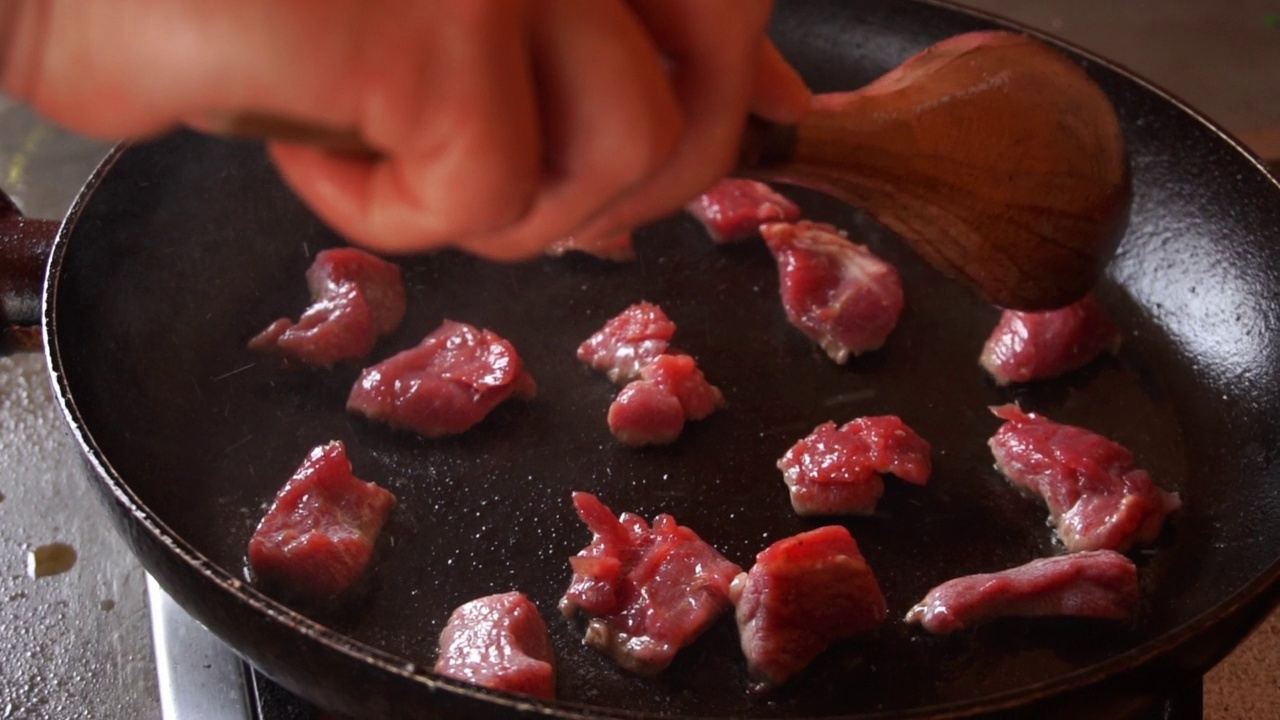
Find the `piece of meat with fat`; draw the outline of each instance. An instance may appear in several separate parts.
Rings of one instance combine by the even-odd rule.
[[[887,616],[886,602],[875,576],[846,527],[828,525],[781,540],[759,553],[751,570],[736,577],[729,594],[735,605],[741,645],[756,691],[779,686],[807,666],[832,643],[876,630]]]
[[[1121,340],[1121,332],[1091,293],[1076,303],[1060,309],[1042,312],[1004,311],[982,350],[979,363],[1000,386],[1054,377],[1085,366],[1105,352],[1116,352]]]
[[[832,225],[801,221],[796,223],[770,223],[762,226],[761,232],[778,265],[782,303],[790,322],[818,344],[833,361],[842,365],[849,357],[881,348],[896,325],[906,303],[897,269],[879,258],[864,246],[853,243]]]
[[[525,694],[550,699],[555,698],[555,664],[554,651],[547,627],[536,606],[522,593],[513,591],[479,598],[459,606],[451,615],[439,639],[439,655],[433,671],[437,674],[496,690]]]
[[[677,327],[657,304],[642,301],[628,307],[608,321],[577,348],[577,356],[580,361],[594,369],[605,372],[611,381],[623,385],[640,377],[642,368],[667,351]]]
[[[287,318],[278,319],[249,341],[248,346],[252,350],[277,354],[288,359],[316,366],[330,366],[340,362],[364,359],[372,351],[378,338],[395,330],[406,312],[406,297],[399,266],[354,248],[334,248],[319,252],[305,275],[313,304],[304,311],[296,324]]]
[[[722,244],[740,241],[757,235],[762,224],[770,222],[794,222],[800,218],[801,210],[796,204],[764,183],[750,179],[726,178],[687,204],[684,208],[703,225],[715,243]]]
[[[1182,505],[1178,494],[1163,490],[1155,484],[1147,471],[1135,467],[1133,455],[1128,449],[1090,430],[1055,422],[1012,405],[991,408],[993,413],[1006,421],[988,441],[999,470],[1014,485],[1043,499],[1050,513],[1049,519],[1068,551],[1110,549],[1122,552],[1134,545],[1154,542],[1167,515]]]
[[[401,352],[363,371],[352,388],[346,406],[348,411],[430,438],[462,433],[480,422],[499,404],[511,397],[527,400],[536,396],[536,382],[524,368],[522,360],[511,343],[488,330],[446,319],[439,328],[425,337],[418,346]]]
[[[882,474],[892,474],[912,484],[925,485],[932,471],[930,445],[895,415],[856,418],[837,429],[835,422],[825,422],[791,447],[777,463],[788,488],[793,509],[800,515],[872,514],[884,489]]]
[[[620,441],[631,446],[670,444],[679,437],[687,420],[701,420],[725,404],[722,392],[709,383],[693,359],[686,355],[663,354],[658,356],[641,370],[641,379],[633,381],[624,387],[609,408],[607,419],[611,433]]]
[[[608,656],[629,672],[649,676],[658,674],[670,664],[679,650],[696,640],[729,606],[729,585],[742,570],[667,513],[656,516],[651,527],[640,515],[627,512],[619,517],[590,493],[575,492],[572,499],[578,515],[593,533],[593,541],[569,561],[574,575],[559,607],[567,618],[581,612],[589,618],[583,642]]]
[[[348,589],[365,570],[371,558],[376,540],[397,498],[388,490],[355,477],[342,441],[334,441],[313,449],[291,478],[277,494],[272,505],[255,530],[248,546],[248,560],[255,579],[293,596],[311,600],[323,600],[337,595]]]
[[[930,590],[923,599],[906,614],[905,622],[918,624],[932,634],[947,634],[1005,617],[1075,617],[1126,620],[1135,614],[1139,601],[1137,569],[1133,562],[1120,553],[1110,550],[1096,550],[1038,559],[1017,567],[994,573],[978,574],[952,579]]]

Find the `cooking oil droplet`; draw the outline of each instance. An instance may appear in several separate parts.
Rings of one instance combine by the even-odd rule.
[[[114,609],[116,605],[115,601],[111,599],[102,599],[99,604],[100,609],[105,612],[108,612]]]
[[[5,498],[5,496],[1,491],[0,493],[0,502],[3,502]]]
[[[75,564],[77,557],[76,551],[71,546],[64,543],[53,543],[37,547],[28,554],[27,569],[30,577],[37,578],[54,575],[66,572]]]

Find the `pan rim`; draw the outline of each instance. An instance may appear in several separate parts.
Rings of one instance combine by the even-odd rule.
[[[509,711],[575,717],[642,718],[654,715],[567,701],[538,701],[517,695],[497,692],[439,676],[409,660],[355,640],[317,622],[271,598],[200,553],[164,523],[134,492],[102,451],[80,413],[67,380],[58,341],[57,302],[61,271],[74,229],[98,187],[122,155],[133,145],[127,142],[115,146],[84,183],[58,231],[46,270],[41,311],[43,349],[61,414],[95,476],[90,482],[103,482],[118,507],[192,571],[269,622],[283,624],[308,639],[359,662],[433,690],[443,691],[502,706]],[[1215,625],[1272,596],[1272,606],[1280,602],[1280,556],[1263,571],[1220,602],[1164,634],[1100,663],[1017,689],[896,713],[881,712],[852,716],[864,718],[911,717],[953,718],[1023,707],[1126,674],[1207,634]],[[1229,147],[1249,160],[1280,192],[1280,178],[1254,153],[1222,127],[1173,94],[1117,64],[1049,34],[988,13],[941,0],[907,0],[912,3],[978,19],[995,26],[1023,33],[1106,69],[1163,100],[1226,142]]]

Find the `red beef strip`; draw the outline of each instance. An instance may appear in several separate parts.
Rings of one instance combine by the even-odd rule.
[[[692,358],[686,355],[662,354],[642,369],[640,379],[627,384],[610,406],[607,418],[610,431],[619,441],[631,446],[669,444],[679,437],[687,420],[702,420],[725,403],[722,392],[709,383]]]
[[[256,351],[278,354],[288,359],[316,366],[330,366],[340,362],[359,360],[368,356],[379,337],[395,330],[406,312],[406,297],[399,266],[354,248],[336,248],[319,252],[305,275],[313,303],[305,310],[296,324],[286,318],[278,319],[249,341],[248,347]]]
[[[998,468],[1012,484],[1043,499],[1049,510],[1049,519],[1068,551],[1110,549],[1122,552],[1135,544],[1148,544],[1157,538],[1166,515],[1182,505],[1177,493],[1166,492],[1155,484],[1147,471],[1135,467],[1132,453],[1120,445],[1087,429],[1055,423],[1039,415],[1025,413],[1013,404],[992,408],[993,413],[1006,421],[989,441]]]
[[[1043,312],[1004,311],[997,325],[984,345],[978,362],[1000,386],[1054,377],[1085,366],[1105,352],[1115,352],[1121,340],[1121,332],[1091,294],[1076,303],[1060,309]]]
[[[592,368],[606,373],[612,382],[623,384],[639,378],[642,368],[658,356],[666,352],[677,327],[657,304],[642,301],[629,307],[611,319],[599,330],[581,344],[577,351],[578,359]]]
[[[788,487],[793,508],[800,515],[872,514],[884,488],[882,474],[890,473],[912,484],[925,485],[931,473],[930,445],[896,416],[875,416],[854,419],[838,429],[833,422],[825,422],[789,449],[777,463]]]
[[[760,229],[778,264],[782,302],[790,322],[818,344],[834,362],[844,364],[849,356],[880,349],[896,325],[905,303],[901,282],[896,268],[877,257],[866,247],[851,242],[833,226],[801,221],[796,223],[768,223]]]
[[[257,581],[277,587],[291,595],[311,600],[323,600],[337,595],[348,589],[364,571],[370,560],[377,537],[396,499],[392,493],[371,482],[365,482],[354,476],[342,442],[335,441],[313,449],[292,477],[279,492],[249,541],[248,560]]]
[[[1021,566],[995,573],[971,575],[950,580],[930,590],[923,599],[906,614],[905,622],[918,624],[929,633],[946,634],[1005,617],[1079,617],[1122,620],[1132,618],[1140,601],[1135,563],[1113,550],[1096,550],[1034,560]]]
[[[799,219],[801,214],[799,207],[764,183],[749,179],[725,178],[686,205],[686,210],[704,226],[713,241],[718,244],[737,242],[757,235],[761,225],[770,222],[793,222]]]
[[[570,560],[574,575],[559,607],[567,618],[583,612],[589,619],[583,642],[610,657],[627,671],[648,676],[657,675],[671,663],[678,651],[696,640],[729,606],[729,585],[742,569],[727,560],[689,528],[680,525],[668,514],[657,515],[651,528],[641,516],[629,512],[617,517],[591,493],[575,492],[572,498],[578,515],[593,533],[593,541]]]
[[[434,671],[441,675],[496,690],[526,694],[548,699],[555,698],[555,657],[547,627],[537,608],[522,592],[508,592],[484,597],[463,604],[452,613],[439,639],[439,655]]]
[[[430,334],[416,347],[397,354],[363,371],[358,378],[347,400],[347,410],[393,427],[412,431],[429,438],[458,434],[476,425],[498,405],[510,397],[528,400],[536,396],[536,382],[523,368],[523,361],[509,342],[490,331],[446,319],[439,328]]]
[[[847,529],[840,526],[827,526],[780,540],[757,555],[756,563],[748,573],[740,574],[731,585],[730,596],[735,605],[742,649],[757,692],[781,685],[806,667],[832,643],[878,629],[887,615],[886,601],[874,575]]]

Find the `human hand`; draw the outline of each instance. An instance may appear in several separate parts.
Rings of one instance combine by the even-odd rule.
[[[247,112],[356,134],[379,155],[368,159],[277,141],[269,149],[283,177],[319,216],[350,240],[393,254],[453,245],[491,258],[526,258],[566,235],[585,246],[671,212],[733,168],[744,119],[750,112],[777,122],[795,122],[809,105],[808,90],[764,36],[771,0],[329,0],[113,0],[81,4],[68,0],[0,0],[0,86],[61,124],[83,133],[116,138],[159,133],[182,123],[216,132],[227,118]]]

